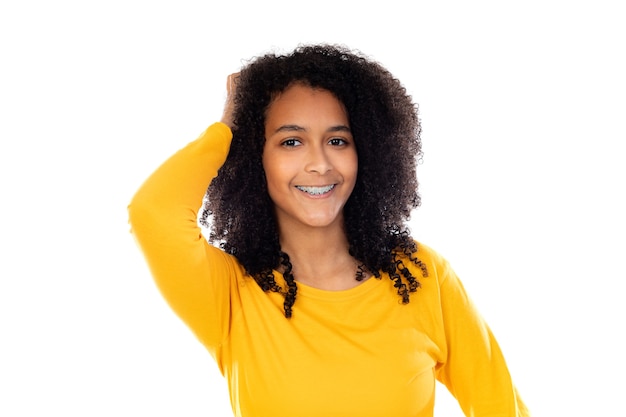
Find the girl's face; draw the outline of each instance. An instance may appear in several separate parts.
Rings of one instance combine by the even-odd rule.
[[[263,154],[263,162],[269,194],[274,204],[278,223],[283,230],[299,227],[323,227],[343,225],[343,208],[355,186],[358,165],[356,148],[349,125],[347,112],[342,103],[326,90],[316,89],[300,84],[294,84],[275,98],[268,108],[265,123],[265,142]]]

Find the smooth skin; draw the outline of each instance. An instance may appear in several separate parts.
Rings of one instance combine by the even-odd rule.
[[[263,163],[269,194],[275,206],[281,249],[289,254],[296,280],[301,283],[326,290],[341,290],[351,288],[359,284],[355,279],[358,263],[348,252],[349,245],[344,230],[343,209],[356,183],[358,160],[346,110],[342,103],[326,90],[316,89],[300,84],[294,84],[274,99],[268,108],[265,123],[265,135],[266,141],[263,153]]]
[[[357,155],[346,112],[342,104],[329,92],[300,85],[293,85],[276,98],[268,108],[265,127],[266,141],[263,154],[263,163],[270,196],[275,205],[279,226],[289,233],[301,229],[309,233],[318,228],[343,231],[343,208],[354,188],[357,172]]]
[[[365,271],[363,281],[355,280],[359,263],[350,254],[344,227],[343,209],[355,185],[358,166],[358,158],[345,107],[334,95],[324,89],[314,89],[306,85],[295,83],[276,97],[268,107],[265,125],[265,142],[263,154],[263,164],[270,196],[275,206],[281,249],[289,255],[295,278],[300,283],[324,290],[344,290],[357,286],[371,276]],[[227,79],[227,97],[221,121],[233,129],[233,99],[237,86],[238,73],[233,73]]]
[[[344,229],[343,209],[354,188],[357,176],[358,158],[345,107],[330,92],[295,83],[275,98],[268,108],[265,124],[266,141],[263,154],[263,163],[270,197],[274,203],[282,249],[289,254],[297,281],[319,288],[331,290],[347,289],[359,284],[355,277],[358,263],[348,253],[348,245]]]

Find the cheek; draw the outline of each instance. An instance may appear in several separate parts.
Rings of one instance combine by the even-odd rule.
[[[355,152],[352,156],[352,157],[349,163],[349,169],[348,169],[351,174],[352,182],[356,182],[357,175],[358,171],[358,158]]]
[[[267,155],[269,156],[263,159],[263,166],[268,183],[271,181],[289,182],[291,178],[295,176],[299,172],[302,162],[292,155],[287,157],[281,155],[280,157],[273,155]]]
[[[289,177],[287,174],[289,170],[288,164],[281,160],[276,158],[263,158],[263,165],[268,192],[273,200],[275,195],[282,189],[289,186]]]

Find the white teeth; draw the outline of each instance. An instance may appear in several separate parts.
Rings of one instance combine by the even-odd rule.
[[[320,195],[328,192],[333,189],[335,185],[334,184],[326,186],[320,187],[295,186],[297,188],[302,191],[312,195]]]

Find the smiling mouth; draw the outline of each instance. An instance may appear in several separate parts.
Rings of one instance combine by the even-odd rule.
[[[311,195],[321,195],[327,193],[332,190],[335,186],[335,184],[320,187],[304,186],[296,186],[297,189]]]

